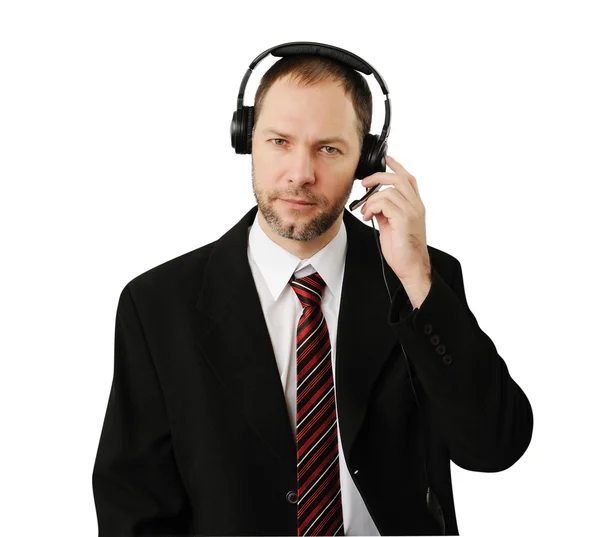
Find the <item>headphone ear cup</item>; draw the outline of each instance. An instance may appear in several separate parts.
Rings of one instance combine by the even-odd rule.
[[[230,131],[231,145],[238,154],[239,152],[238,150],[239,144],[238,142],[240,129],[241,119],[241,110],[237,109],[233,114],[233,115],[230,127]]]
[[[246,154],[251,153],[251,145],[252,131],[254,119],[254,107],[243,106],[242,109],[239,109],[234,112],[230,128],[231,144],[232,146],[238,154]]]
[[[355,179],[362,179],[380,170],[374,165],[376,156],[374,154],[377,150],[379,137],[370,133],[365,135],[363,142],[359,162],[355,174]]]
[[[246,117],[246,131],[245,142],[246,154],[252,154],[252,133],[254,125],[254,106],[246,107],[247,114]]]
[[[387,147],[388,149],[387,140],[382,143],[379,139],[379,136],[376,136],[378,139],[373,158],[373,173],[378,172],[386,172],[387,166],[385,159],[387,154]]]

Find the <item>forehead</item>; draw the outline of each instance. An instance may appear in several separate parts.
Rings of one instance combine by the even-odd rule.
[[[263,127],[269,127],[283,130],[298,129],[315,130],[320,131],[325,130],[329,132],[333,130],[337,133],[349,133],[355,129],[357,119],[351,99],[345,92],[340,82],[328,80],[317,84],[308,86],[292,82],[287,77],[276,81],[269,89],[264,98],[259,118]]]

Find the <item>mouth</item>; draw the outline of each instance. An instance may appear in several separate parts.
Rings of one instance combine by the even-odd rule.
[[[307,209],[316,205],[317,204],[302,200],[286,199],[280,198],[284,203],[290,207],[298,209]]]

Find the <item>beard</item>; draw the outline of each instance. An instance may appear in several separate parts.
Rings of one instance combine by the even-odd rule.
[[[252,160],[252,185],[253,193],[259,209],[265,220],[273,232],[284,238],[302,241],[310,241],[320,236],[331,228],[343,211],[352,191],[353,181],[349,182],[347,189],[340,196],[310,219],[304,215],[302,220],[307,219],[306,223],[294,222],[288,223],[277,211],[273,203],[279,198],[300,198],[308,200],[316,204],[317,210],[328,202],[325,198],[317,199],[309,192],[301,191],[279,192],[268,193],[260,189],[256,185],[254,164]]]

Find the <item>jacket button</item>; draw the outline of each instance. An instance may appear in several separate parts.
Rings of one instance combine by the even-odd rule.
[[[442,355],[445,353],[446,349],[444,345],[443,344],[436,346],[436,352],[441,355]]]
[[[431,344],[434,345],[438,345],[438,344],[440,341],[440,339],[438,335],[436,334],[434,334],[430,339]]]
[[[288,502],[292,504],[296,504],[298,500],[298,494],[292,491],[290,491],[286,494],[286,498]]]
[[[429,323],[428,323],[424,325],[423,330],[426,335],[428,335],[432,333],[433,329],[432,325]]]
[[[445,365],[449,365],[452,361],[452,359],[451,355],[448,354],[443,356],[442,360]]]

